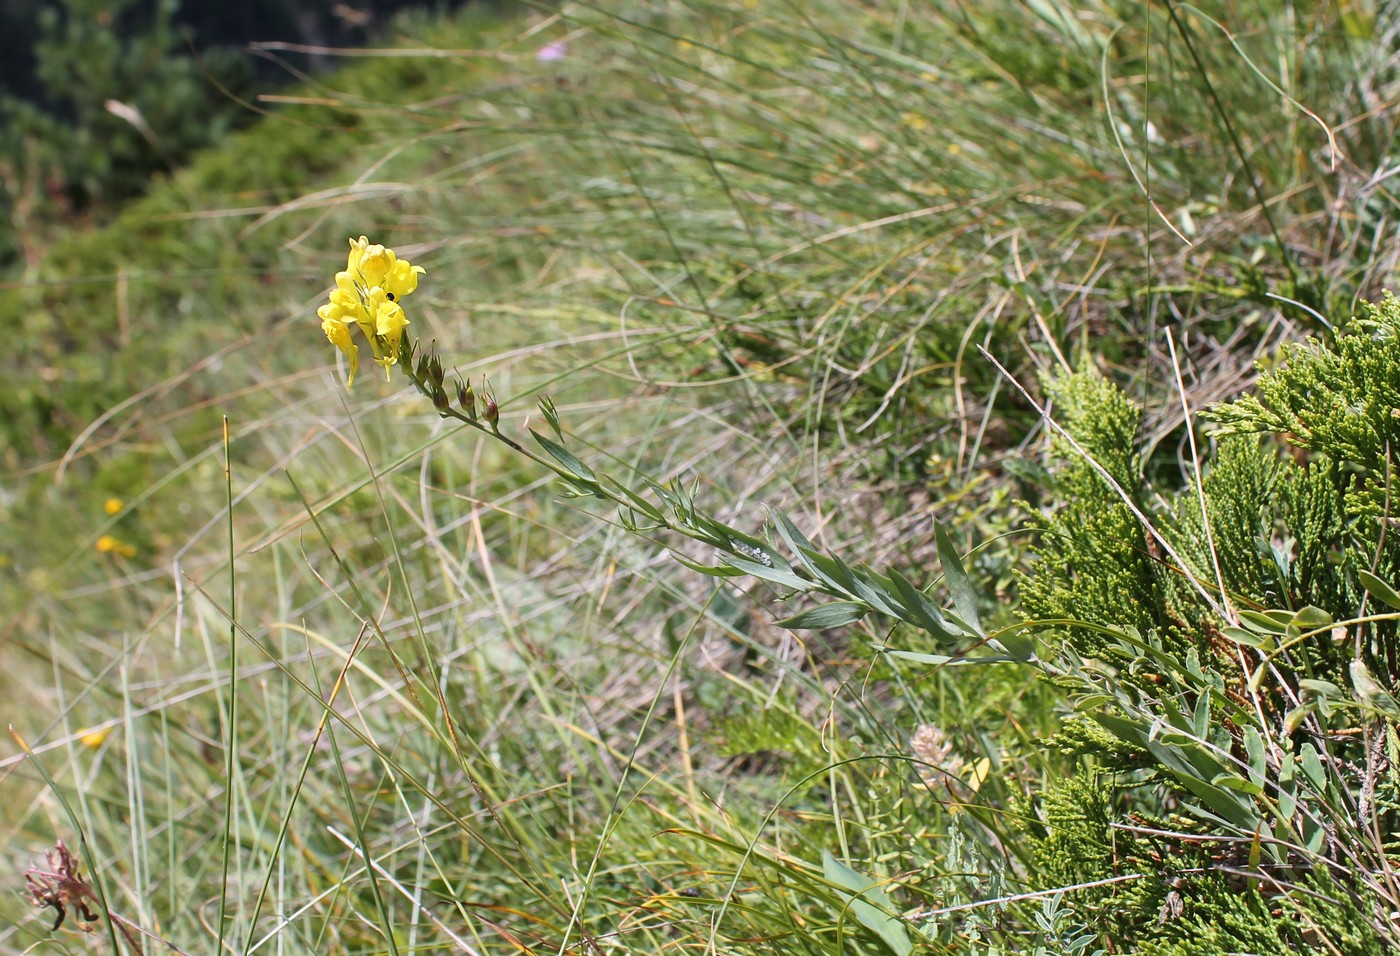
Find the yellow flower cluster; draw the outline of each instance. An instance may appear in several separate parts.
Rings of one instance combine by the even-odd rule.
[[[108,554],[113,554],[129,558],[134,556],[137,552],[136,547],[121,540],[112,535],[102,535],[95,543],[95,548],[99,553]]]
[[[427,271],[395,256],[395,252],[379,244],[370,244],[365,236],[350,240],[350,250],[346,270],[335,274],[336,288],[329,295],[329,302],[318,309],[324,331],[330,342],[346,355],[349,366],[349,388],[359,366],[359,349],[352,339],[350,329],[352,325],[358,326],[370,346],[375,362],[385,368],[387,378],[389,367],[397,362],[404,328],[409,324],[401,304],[402,299],[417,289],[419,275]]]

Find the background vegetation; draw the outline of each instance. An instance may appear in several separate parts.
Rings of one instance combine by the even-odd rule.
[[[1349,320],[1393,280],[1395,71],[1385,4],[1235,3],[800,4],[641,0],[628,5],[399,18],[388,49],[306,83],[97,228],[37,230],[0,308],[12,345],[2,356],[4,693],[17,743],[0,761],[7,860],[16,882],[63,838],[109,911],[186,951],[386,952],[1030,952],[1388,951],[1396,756],[1389,488],[1395,309]],[[428,269],[409,312],[419,344],[500,399],[502,433],[525,443],[548,393],[574,455],[645,490],[646,478],[728,530],[707,547],[561,489],[545,470],[367,368],[347,395],[314,315],[351,236],[366,233]],[[9,896],[0,948],[81,947],[78,908],[52,933],[54,909]],[[1215,417],[1239,435],[1220,445],[1194,414],[1248,392],[1257,360],[1276,371],[1257,401],[1222,406]],[[897,572],[953,607],[947,618],[898,614]],[[810,627],[776,626],[845,587],[849,606]],[[763,583],[786,560],[802,586]],[[811,540],[783,537],[768,505]]]
[[[215,142],[230,129],[248,125],[264,112],[255,100],[293,77],[326,68],[338,47],[365,40],[405,0],[362,0],[352,5],[319,0],[260,0],[220,5],[164,0],[5,0],[0,3],[0,27],[7,40],[7,54],[0,66],[0,268],[12,269],[18,261],[33,267],[57,231],[103,222],[117,204],[145,193],[148,188],[188,162],[193,152]]]

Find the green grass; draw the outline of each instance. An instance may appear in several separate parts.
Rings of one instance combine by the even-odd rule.
[[[899,947],[874,895],[852,898],[852,872],[882,885],[892,912],[911,914],[1013,895],[1032,884],[1022,845],[1033,792],[1068,775],[1072,761],[1043,747],[1064,709],[1054,689],[1015,669],[913,667],[875,648],[934,652],[902,629],[790,634],[770,622],[791,613],[769,589],[690,574],[667,551],[712,560],[680,539],[627,533],[609,509],[560,496],[542,472],[487,440],[442,426],[430,406],[367,369],[347,396],[313,314],[352,236],[367,233],[429,269],[411,305],[412,330],[465,376],[489,375],[516,437],[543,392],[558,403],[576,453],[615,472],[697,481],[702,505],[757,533],[770,502],[849,558],[934,579],[930,513],[984,547],[973,564],[987,618],[1009,621],[1026,540],[1010,497],[1036,495],[1034,467],[1020,451],[1037,418],[977,354],[982,345],[1026,383],[1062,362],[1107,368],[1145,402],[1164,471],[1181,436],[1163,330],[1182,344],[1193,405],[1239,391],[1255,352],[1344,317],[1394,271],[1393,197],[1373,176],[1394,139],[1384,97],[1383,44],[1327,7],[1260,0],[1233,5],[1223,32],[1190,8],[1130,3],[933,5],[654,3],[612,11],[577,4],[519,19],[403,20],[399,45],[422,55],[358,58],[124,211],[110,226],[66,238],[0,299],[13,344],[4,357],[5,514],[7,716],[40,757],[4,763],[5,857],[18,874],[57,837],[86,846],[112,909],[188,952],[213,951],[217,937],[241,952],[572,952],[883,953]],[[1033,921],[1042,899],[920,918],[919,953],[1070,948]],[[944,728],[965,768],[991,761],[972,808],[920,783],[908,739],[924,723]],[[46,921],[11,894],[0,905],[0,950],[25,951],[50,936]],[[1326,133],[1278,90],[1322,116],[1345,156],[1333,173]],[[95,551],[104,533],[136,547],[130,558]],[[562,39],[567,57],[541,63],[533,51]],[[221,431],[230,430],[231,520]],[[96,748],[81,734],[114,725]]]

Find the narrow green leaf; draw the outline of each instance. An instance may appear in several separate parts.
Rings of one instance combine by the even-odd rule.
[[[1300,679],[1299,684],[1300,688],[1322,697],[1337,699],[1345,696],[1343,691],[1337,684],[1327,681],[1315,679]]]
[[[561,444],[531,429],[531,434],[547,453],[557,461],[569,472],[574,476],[585,481],[597,483],[596,475],[588,466],[570,452]]]
[[[549,396],[545,395],[539,400],[538,405],[542,415],[554,433],[558,441],[563,442],[557,409]]]
[[[973,656],[961,654],[930,654],[917,652],[894,650],[883,651],[888,656],[916,663],[937,666],[956,666],[972,664],[1007,663],[1015,660],[1002,654],[979,655]]]
[[[957,550],[941,524],[935,521],[934,528],[938,554],[943,568],[945,581],[954,607],[960,617],[972,627],[979,636],[985,636],[979,620],[976,595],[971,585]]]
[[[1211,781],[1212,785],[1223,789],[1251,795],[1256,795],[1263,792],[1263,786],[1259,783],[1252,781],[1231,773],[1227,773],[1218,776]]]
[[[1306,847],[1312,854],[1320,854],[1327,832],[1325,828],[1313,823],[1305,818]]]
[[[805,550],[815,552],[816,548],[788,518],[783,512],[770,507],[768,511],[779,534],[795,554]]]
[[[1177,751],[1182,751],[1193,746],[1199,745],[1199,738],[1192,732],[1173,729],[1165,729],[1167,725],[1156,724],[1157,732],[1154,738]]]
[[[1307,605],[1296,612],[1291,622],[1301,630],[1306,631],[1318,630],[1331,627],[1334,623],[1334,619],[1330,613],[1313,605]]]
[[[1300,749],[1300,762],[1305,775],[1314,789],[1318,793],[1325,793],[1327,782],[1326,774],[1317,752],[1310,742],[1304,742]]]
[[[1266,633],[1277,635],[1284,635],[1293,619],[1293,613],[1279,610],[1260,612],[1249,610],[1240,610],[1239,614],[1241,621],[1251,628]]]
[[[724,566],[712,566],[693,561],[673,551],[672,558],[685,567],[704,575],[727,578],[744,576],[747,572],[742,569]]]
[[[869,609],[865,604],[853,602],[839,601],[817,606],[786,619],[775,622],[780,627],[791,630],[802,629],[811,629],[816,630],[847,625],[859,620],[865,616]]]
[[[1092,714],[1092,719],[1121,740],[1131,745],[1146,747],[1148,743],[1148,732],[1143,722],[1126,718],[1116,714],[1102,712]]]
[[[769,512],[777,532],[804,568],[831,591],[840,594],[854,594],[853,574],[847,565],[834,558],[823,555],[782,512],[769,507]]]
[[[1390,692],[1375,679],[1362,660],[1356,659],[1351,662],[1349,671],[1356,699],[1367,709],[1380,714],[1391,720],[1400,720],[1400,704]]]
[[[866,569],[862,569],[858,572],[852,571],[852,581],[854,594],[877,611],[884,614],[902,619],[906,619],[902,613],[902,605],[895,592],[896,588],[890,580]]]
[[[1358,578],[1366,591],[1388,606],[1393,609],[1400,610],[1400,594],[1389,584],[1367,570],[1359,569],[1357,572]]]
[[[781,567],[770,567],[761,563],[729,555],[721,554],[720,559],[723,563],[732,567],[745,574],[753,576],[777,585],[805,593],[812,590],[812,583],[800,577],[791,571]]]
[[[1206,694],[1199,694],[1192,718],[1191,726],[1195,737],[1202,739],[1206,739],[1208,735],[1210,714],[1210,696]]]
[[[1199,818],[1213,822],[1229,832],[1241,833],[1245,830],[1232,821],[1212,812],[1199,804],[1191,803],[1183,800],[1180,804],[1180,809]],[[1227,791],[1220,790],[1221,794]],[[1202,786],[1209,786],[1207,783]]]
[[[809,559],[810,555],[816,553],[816,548],[784,513],[770,507],[768,510],[774,527],[778,534],[802,567],[818,579],[830,586],[831,582],[827,581],[813,566]]]
[[[1252,694],[1257,693],[1268,673],[1271,662],[1267,659],[1258,664],[1252,672],[1247,684],[1248,691]]]
[[[854,590],[852,574],[848,566],[838,559],[823,554],[813,549],[802,549],[799,553],[808,569],[832,590],[839,593],[853,594]]]
[[[1247,860],[1248,869],[1254,871],[1258,869],[1266,849],[1271,858],[1277,860],[1281,859],[1281,852],[1275,842],[1275,837],[1273,828],[1261,819],[1260,823],[1254,828]]]
[[[992,643],[1001,646],[1011,658],[1020,663],[1029,663],[1036,658],[1036,649],[1033,637],[1026,633],[1008,630],[1000,634]]]
[[[860,924],[877,935],[895,956],[907,956],[914,950],[902,920],[895,915],[895,908],[880,883],[861,874],[833,857],[828,851],[823,851],[823,871],[828,881],[849,892],[850,910]]]
[[[626,486],[607,475],[602,475],[599,480],[613,490],[627,498],[633,509],[645,515],[655,521],[663,521],[664,517],[661,511],[653,504]]]
[[[1267,770],[1266,759],[1266,753],[1263,740],[1257,729],[1252,725],[1245,727],[1244,738],[1244,745],[1250,769],[1251,778],[1260,782],[1264,781]]]
[[[1270,650],[1276,646],[1273,636],[1232,626],[1222,628],[1223,635],[1233,642],[1254,648]]]
[[[1293,708],[1286,713],[1283,726],[1285,733],[1292,734],[1317,707],[1313,702],[1305,702],[1297,707]]]
[[[1152,753],[1162,764],[1180,775],[1185,775],[1205,782],[1232,770],[1204,743],[1189,736],[1174,732],[1166,732],[1158,739],[1149,741],[1148,746]]]
[[[1261,821],[1250,794],[1228,790],[1214,784],[1191,772],[1173,770],[1173,775],[1182,786],[1204,802],[1209,810],[1221,820],[1243,832],[1252,832]]]
[[[938,606],[898,571],[892,569],[889,576],[898,593],[909,616],[903,618],[934,637],[944,647],[951,648],[962,642],[962,636],[951,629]]]

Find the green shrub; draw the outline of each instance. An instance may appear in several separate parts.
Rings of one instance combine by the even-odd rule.
[[[1273,951],[1323,946],[1346,952],[1382,952],[1395,944],[1394,893],[1381,876],[1400,821],[1393,804],[1396,688],[1397,549],[1390,489],[1400,421],[1400,302],[1389,294],[1333,338],[1284,348],[1281,366],[1262,375],[1256,394],[1210,409],[1219,445],[1195,482],[1153,510],[1131,437],[1137,414],[1118,390],[1092,372],[1055,378],[1048,387],[1064,431],[1053,444],[1056,506],[1038,519],[1037,561],[1024,581],[1024,611],[1041,632],[1041,666],[1076,698],[1080,720],[1061,736],[1071,752],[1090,755],[1104,777],[1093,786],[1071,783],[1050,790],[1040,811],[1039,879],[1086,883],[1136,868],[1165,908],[1157,926],[1147,917],[1153,907],[1139,905],[1136,925],[1118,925],[1118,940],[1154,941],[1151,952]],[[1106,826],[1118,831],[1112,859],[1083,852],[1102,843]],[[1086,820],[1097,820],[1094,839],[1081,831]],[[1142,506],[1134,519],[1124,495]]]
[[[34,237],[21,236],[23,229],[38,228],[45,218],[68,217],[101,202],[108,204],[145,193],[154,175],[172,172],[196,151],[251,115],[239,99],[250,87],[253,73],[247,60],[230,51],[216,50],[190,58],[176,22],[179,0],[157,0],[148,23],[134,22],[144,13],[138,0],[64,0],[38,10],[39,37],[34,49],[43,96],[38,100],[0,97],[0,208],[6,211],[0,229],[0,267],[19,254],[22,242],[34,246]]]

